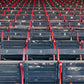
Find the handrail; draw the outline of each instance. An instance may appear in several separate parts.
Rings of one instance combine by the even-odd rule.
[[[3,41],[4,33],[2,30],[1,37],[1,41]]]
[[[21,76],[21,84],[24,84],[24,80],[23,71],[22,62],[20,62],[20,66]]]
[[[62,62],[59,62],[59,84],[62,84],[62,78],[61,80],[62,77],[62,73],[61,75],[62,69]]]
[[[23,48],[23,63],[25,60],[25,48]]]

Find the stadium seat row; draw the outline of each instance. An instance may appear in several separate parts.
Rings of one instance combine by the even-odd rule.
[[[84,82],[84,62],[82,61],[66,61],[68,62],[64,61],[60,62],[54,61],[30,61],[20,62],[12,61],[14,62],[10,61],[0,61],[0,84],[83,84]]]

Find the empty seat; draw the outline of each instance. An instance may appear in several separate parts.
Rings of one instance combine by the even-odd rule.
[[[58,63],[57,62],[53,62],[41,61],[34,61],[36,62],[30,61],[32,62],[28,61],[30,62],[26,61],[24,65],[25,65],[24,68],[25,82],[25,84],[58,84],[58,72],[57,74],[58,70]]]
[[[19,62],[10,62],[4,61],[0,61],[0,84],[21,84],[21,77],[20,70],[20,66]]]
[[[17,41],[13,40],[8,40],[10,41],[6,40],[3,40],[1,43],[1,48],[4,49],[22,49],[26,47],[26,41],[22,40],[24,41],[20,40],[15,40]],[[11,59],[11,60],[15,59],[18,60],[22,59],[22,55],[18,55],[16,54],[14,55],[2,55],[2,58],[7,59]]]
[[[72,41],[68,40],[70,41],[66,40],[61,40],[63,41],[56,41],[55,44],[56,48],[63,49],[79,49],[80,45],[80,42],[76,41]],[[60,55],[60,59],[65,60],[72,60],[79,59],[80,56],[78,55]]]
[[[83,84],[84,82],[84,62],[82,61],[63,61],[62,64],[63,62],[62,67],[62,84],[71,84],[69,83],[76,84]]]
[[[32,40],[28,41],[28,49],[53,49],[53,41],[45,40]],[[43,60],[48,59],[52,56],[50,55],[29,55],[30,58],[38,60],[36,59],[45,59]]]

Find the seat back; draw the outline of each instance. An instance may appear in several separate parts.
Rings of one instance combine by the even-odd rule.
[[[31,49],[53,49],[53,41],[45,40],[30,40],[32,41],[28,41],[28,48]],[[45,59],[43,60],[48,59],[52,56],[48,55],[29,55],[30,58],[37,60],[38,59],[42,59],[40,60]]]
[[[22,40],[5,40],[1,41],[1,48],[4,49],[22,49],[26,47],[26,41]],[[18,55],[16,54],[14,55],[2,55],[2,59],[8,59],[11,60],[9,59],[14,60],[21,60],[22,59],[22,55]]]
[[[12,62],[2,61],[4,62],[0,61],[0,84],[14,84],[18,83],[16,84],[21,84],[21,80],[20,71],[20,64],[17,62]]]
[[[63,40],[61,41],[56,41],[56,48],[63,49],[78,49],[80,45],[81,44],[77,41],[73,41]]]
[[[53,49],[53,41],[45,40],[32,40],[28,42],[29,48],[30,49]]]
[[[73,84],[83,84],[84,82],[84,62],[82,61],[68,61],[66,62],[61,62],[63,63],[62,66],[62,74],[63,84],[70,84],[71,81]]]
[[[21,49],[25,48],[26,44],[26,41],[18,40],[3,40],[1,43],[1,47],[4,49]]]
[[[24,72],[25,75],[25,84],[58,84],[58,66],[57,62],[42,61],[34,61],[36,62],[31,61],[27,62],[27,60],[24,65],[25,65],[25,69],[24,67],[25,71],[24,69],[25,73]]]

